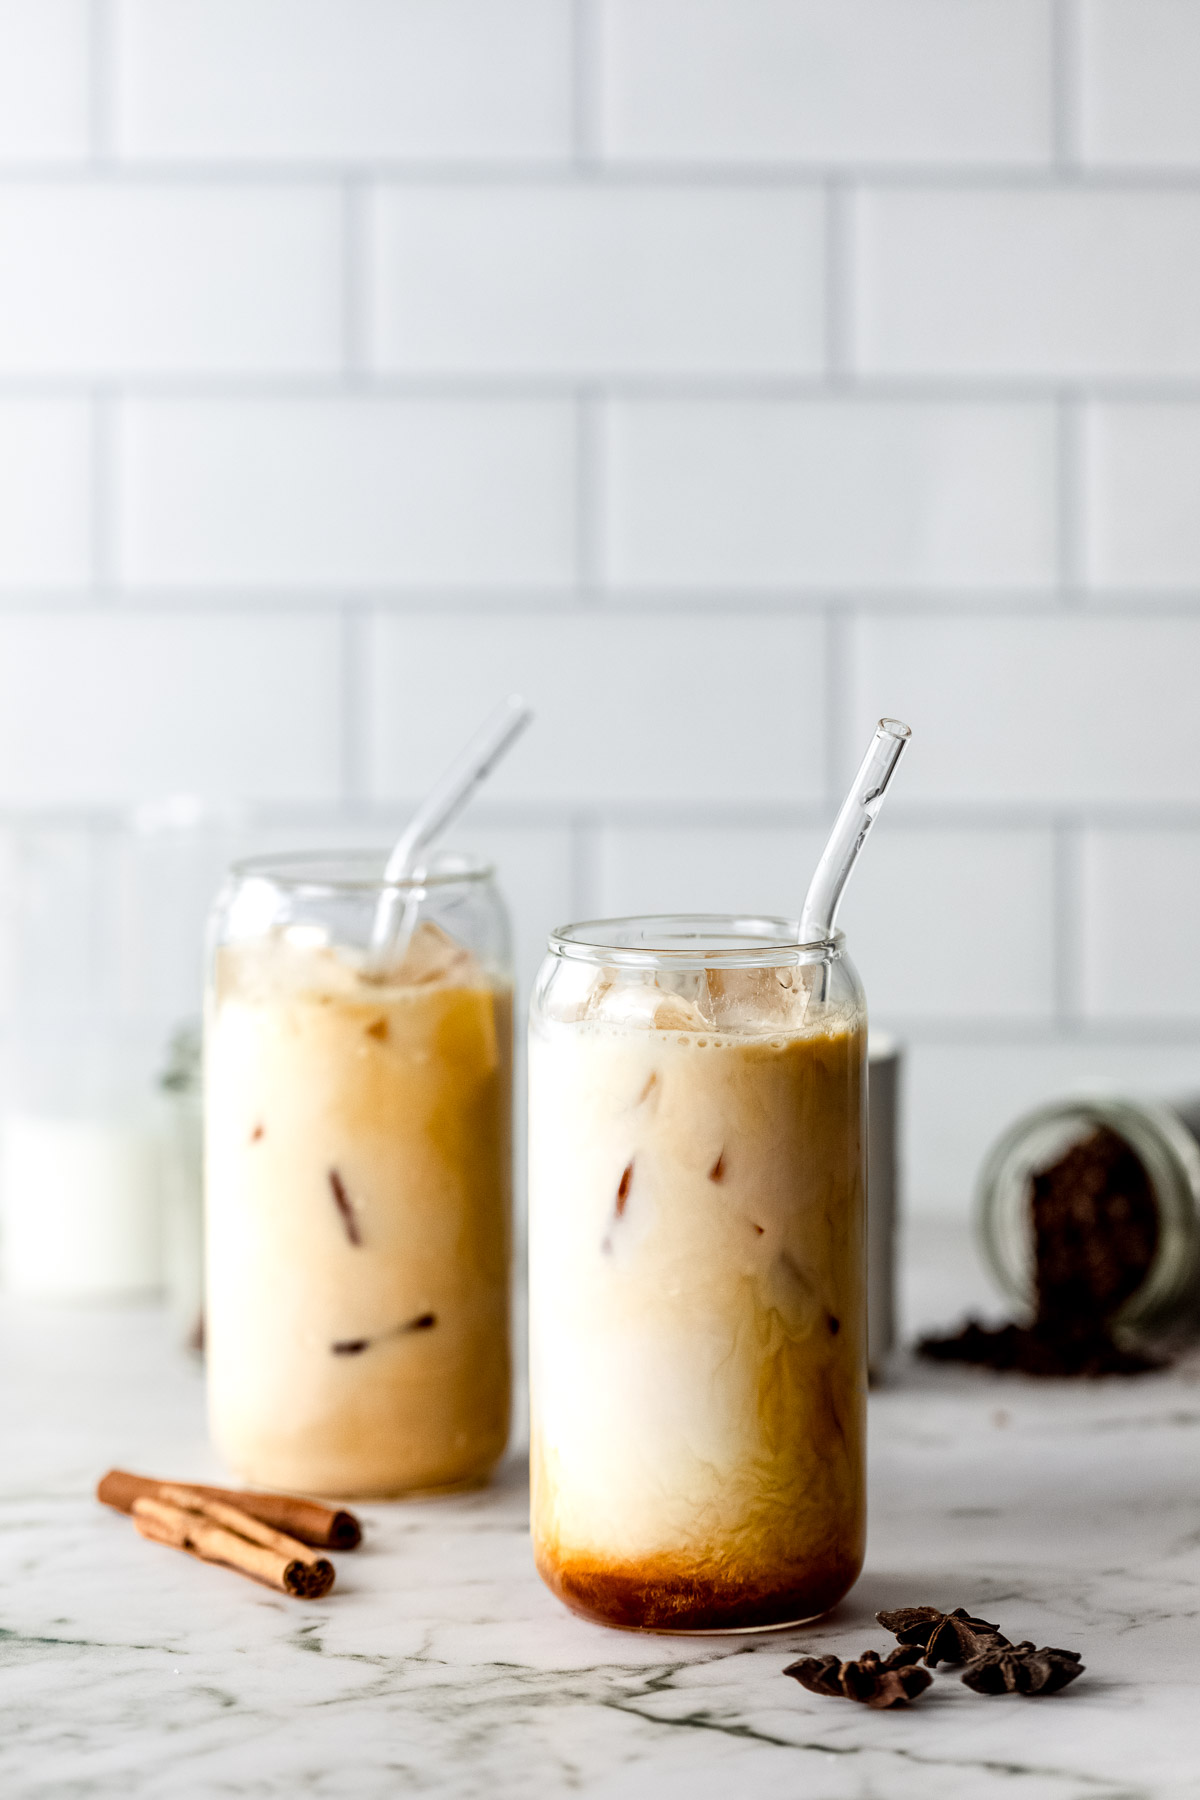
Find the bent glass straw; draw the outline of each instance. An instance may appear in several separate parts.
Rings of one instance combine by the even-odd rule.
[[[800,919],[799,940],[802,944],[825,942],[832,936],[838,908],[847,882],[884,799],[888,785],[911,734],[909,727],[896,719],[882,718],[843,804],[808,889]]]
[[[532,709],[519,694],[511,694],[494,712],[418,808],[390,854],[384,873],[384,887],[374,916],[366,966],[367,974],[379,975],[402,959],[414,926],[422,891],[413,889],[406,898],[397,885],[420,873],[426,854],[533,718]]]

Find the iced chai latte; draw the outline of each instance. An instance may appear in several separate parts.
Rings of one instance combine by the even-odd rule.
[[[509,1417],[511,990],[488,903],[462,874],[463,905],[442,904],[442,923],[419,920],[400,959],[382,978],[367,973],[362,952],[371,907],[343,883],[321,906],[297,901],[272,871],[254,891],[234,895],[215,951],[206,1036],[207,1339],[210,1421],[217,1446],[242,1478],[264,1485],[347,1497],[449,1487],[482,1480],[504,1450]],[[282,887],[287,906],[275,909],[307,920],[271,918],[270,894]],[[453,902],[451,875],[429,886],[434,898]]]
[[[548,1586],[573,1609],[609,1624],[675,1630],[747,1629],[798,1621],[824,1612],[850,1588],[860,1568],[864,1536],[865,1304],[863,1254],[865,1195],[865,1015],[861,990],[838,940],[809,951],[787,943],[784,922],[689,919],[608,921],[556,933],[535,1001],[530,1046],[530,1201],[533,1536],[537,1565]]]

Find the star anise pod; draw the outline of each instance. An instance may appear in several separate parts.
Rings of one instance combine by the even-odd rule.
[[[902,1645],[919,1645],[927,1664],[935,1666],[940,1662],[951,1664],[967,1662],[986,1648],[1005,1645],[1009,1642],[999,1631],[998,1627],[959,1608],[948,1614],[932,1607],[912,1607],[876,1613],[877,1621],[897,1637]]]
[[[920,1648],[901,1645],[882,1660],[876,1652],[868,1650],[856,1659],[844,1662],[834,1655],[800,1659],[782,1671],[812,1692],[832,1697],[843,1697],[880,1709],[910,1703],[929,1685],[932,1679],[928,1671],[916,1666],[920,1659]]]
[[[1078,1652],[1048,1647],[1036,1648],[1032,1641],[1025,1640],[1015,1645],[1007,1644],[987,1647],[969,1661],[961,1676],[962,1681],[975,1691],[984,1694],[1015,1692],[1027,1695],[1053,1693],[1064,1688],[1085,1670]]]

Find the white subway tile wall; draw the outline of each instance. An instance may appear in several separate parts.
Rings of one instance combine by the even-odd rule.
[[[1049,11],[1043,0],[737,0],[601,0],[601,109],[604,149],[615,158],[688,161],[801,159],[923,161],[947,165],[987,160],[1006,165],[1043,162],[1051,150],[1052,122]]]
[[[1097,590],[1120,589],[1149,596],[1158,591],[1200,589],[1200,407],[1175,400],[1155,403],[1096,403],[1088,408],[1084,453],[1087,470],[1086,569],[1089,583]]]
[[[1196,377],[1200,370],[1200,193],[1106,185],[1007,186],[983,180],[956,188],[866,184],[857,200],[853,235],[855,352],[864,374],[1035,377],[1045,380],[1114,377]]]
[[[1087,831],[1081,847],[1085,874],[1082,946],[1083,1003],[1086,1016],[1097,1020],[1200,1021],[1200,961],[1193,948],[1197,921],[1195,897],[1200,888],[1200,835],[1181,829],[1132,828]]]
[[[1049,1023],[1053,1009],[1053,840],[1049,830],[896,829],[889,819],[872,840],[870,857],[857,873],[840,918],[873,1005],[884,1016],[929,1022],[979,1019]],[[599,906],[605,914],[698,910],[769,913],[797,913],[825,835],[814,828],[711,823],[682,826],[624,825],[603,830],[599,865]],[[947,917],[972,920],[972,929],[942,932],[931,922]]]
[[[608,917],[650,912],[704,911],[775,915],[797,913],[824,837],[816,827],[735,823],[714,819],[701,824],[645,823],[632,821],[604,826],[599,837],[596,910]]]
[[[909,1205],[961,1214],[987,1141],[1022,1104],[1104,1077],[1156,1094],[1200,1085],[1200,484],[1200,0],[0,0],[0,881],[111,885],[127,808],[175,790],[244,809],[256,842],[382,841],[500,692],[522,687],[539,719],[459,832],[496,856],[516,909],[519,971],[528,985],[545,930],[564,915],[677,906],[796,910],[810,866],[875,715],[908,717],[915,741],[844,916],[878,1021],[909,1042]],[[0,928],[0,1007],[12,983],[12,945]]]
[[[1200,707],[1197,703],[1197,675],[1200,670],[1200,617],[1055,616],[1038,617],[925,618],[866,617],[853,628],[854,716],[860,733],[889,706],[901,718],[920,721],[920,732],[904,765],[904,796],[911,801],[980,806],[1200,805]]]
[[[382,371],[560,376],[798,374],[819,371],[823,357],[824,226],[822,196],[813,186],[756,188],[715,184],[628,186],[591,181],[585,185],[382,187],[368,225],[371,306],[370,363]]]
[[[613,400],[605,419],[603,476],[608,576],[616,587],[664,586],[683,590],[776,588],[944,590],[959,600],[998,588],[1050,593],[1056,578],[1056,420],[1051,405],[960,405],[856,400],[776,400]]]
[[[368,638],[368,776],[372,798],[398,801],[433,784],[450,747],[466,737],[497,695],[520,689],[536,710],[537,720],[488,783],[488,796],[525,803],[604,808],[608,803],[705,803],[820,804],[824,791],[826,625],[823,620],[750,615],[680,618],[674,614],[639,614],[635,621],[577,608],[576,613],[491,616],[375,615]]]
[[[189,793],[236,801],[328,801],[338,793],[341,779],[341,741],[338,700],[343,633],[336,618],[293,613],[225,615],[99,609],[0,613],[0,806],[131,806],[151,795]]]
[[[34,399],[0,398],[0,585],[34,589],[85,588],[90,584],[92,547],[91,412],[83,398],[42,398]]]
[[[285,188],[210,182],[118,181],[74,177],[52,181],[12,180],[0,185],[0,371],[9,376],[108,376],[163,374],[182,376],[329,374],[339,366],[344,334],[340,268],[343,240],[340,197],[333,184],[291,185]]]
[[[399,589],[412,584],[506,589],[570,585],[574,572],[575,421],[567,401],[455,398],[441,400],[332,395],[317,397],[146,399],[122,403],[111,456],[119,497],[116,554],[119,573],[132,587],[324,590],[341,586]]]
[[[951,1044],[909,1036],[909,1052],[903,1076],[905,1095],[903,1122],[911,1208],[920,1211],[916,1186],[921,1169],[939,1169],[945,1197],[939,1210],[956,1209],[960,1217],[974,1199],[983,1151],[1023,1112],[1043,1104],[1048,1097],[1087,1093],[1130,1093],[1167,1099],[1200,1095],[1200,1048],[1195,1039],[1176,1038],[1164,1045],[1110,1033],[1092,1040],[1009,1042],[964,1041]]]
[[[0,157],[30,161],[77,160],[87,154],[90,133],[89,106],[90,44],[88,0],[0,0]]]
[[[117,0],[116,136],[122,153],[134,157],[221,162],[248,158],[298,162],[414,157],[562,159],[571,142],[571,19],[563,0],[166,0]]]
[[[1200,161],[1200,10],[1188,0],[1083,0],[1078,22],[1081,40],[1081,150],[1089,162],[1132,167],[1195,165]]]

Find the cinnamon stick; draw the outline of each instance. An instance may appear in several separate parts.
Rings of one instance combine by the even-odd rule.
[[[313,1547],[350,1551],[361,1542],[361,1526],[354,1514],[296,1496],[233,1490],[199,1484],[166,1482],[113,1468],[100,1480],[95,1493],[99,1501],[127,1514],[132,1512],[136,1497],[162,1498],[164,1487],[173,1487],[177,1492],[232,1505],[270,1527]]]
[[[323,1558],[295,1557],[249,1540],[203,1515],[151,1496],[139,1495],[134,1499],[131,1508],[136,1528],[143,1537],[189,1552],[204,1561],[221,1564],[294,1597],[320,1598],[332,1588],[335,1574],[332,1564]]]
[[[242,1509],[227,1502],[212,1500],[193,1492],[185,1486],[163,1483],[158,1498],[165,1503],[210,1520],[250,1542],[269,1548],[286,1557],[314,1564],[322,1560],[313,1549],[297,1539],[266,1525]]]

